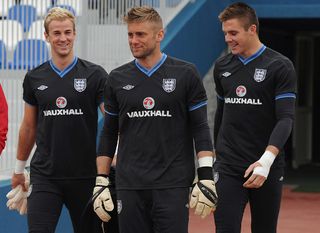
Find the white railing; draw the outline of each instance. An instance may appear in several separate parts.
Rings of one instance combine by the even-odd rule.
[[[76,54],[80,57],[91,61],[101,65],[109,72],[118,66],[132,59],[130,51],[128,47],[127,40],[126,26],[122,22],[122,17],[126,10],[133,6],[144,5],[148,5],[154,7],[161,15],[166,26],[174,17],[190,0],[52,0],[21,0],[20,5],[29,5],[35,8],[37,13],[36,17],[32,16],[32,11],[18,12],[15,17],[22,18],[31,24],[23,27],[23,22],[13,21],[8,23],[8,13],[15,4],[16,0],[0,0],[0,40],[5,42],[2,48],[0,43],[0,82],[3,87],[7,100],[9,108],[9,127],[7,145],[0,158],[0,179],[4,179],[9,178],[14,166],[15,158],[17,147],[18,133],[23,114],[22,83],[26,70],[32,68],[38,63],[48,59],[46,49],[42,44],[39,48],[32,43],[30,47],[28,43],[22,43],[21,51],[24,55],[29,54],[32,49],[36,55],[29,60],[20,59],[14,52],[18,43],[23,39],[33,39],[44,40],[43,29],[43,17],[53,2],[59,5],[70,6],[77,16],[77,39],[75,47]],[[47,45],[50,52],[49,44],[45,44]],[[4,56],[7,58],[4,63]]]

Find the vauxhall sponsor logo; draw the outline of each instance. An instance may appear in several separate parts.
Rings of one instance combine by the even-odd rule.
[[[136,118],[153,117],[172,117],[169,110],[151,110],[154,108],[155,104],[155,102],[153,98],[151,97],[146,97],[143,101],[143,105],[146,110],[140,111],[136,111],[128,112],[127,114],[129,118]]]
[[[262,105],[262,101],[261,103],[260,99],[244,98],[243,98],[246,94],[247,91],[245,86],[241,85],[236,88],[236,93],[239,98],[225,98],[225,103],[234,104],[239,104],[256,105]]]
[[[64,97],[58,97],[56,100],[56,106],[60,109],[48,110],[43,110],[44,116],[52,116],[69,115],[83,115],[82,109],[64,109],[67,105],[67,99]]]

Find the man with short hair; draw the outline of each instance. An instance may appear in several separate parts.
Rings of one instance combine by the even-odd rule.
[[[286,57],[262,44],[258,36],[259,28],[259,23],[254,9],[244,3],[238,2],[230,5],[220,13],[219,18],[222,23],[222,30],[225,36],[225,40],[229,47],[230,53],[218,59],[215,64],[214,74],[217,96],[217,108],[215,117],[214,134],[215,149],[217,160],[215,164],[218,179],[216,184],[219,197],[219,204],[215,213],[216,233],[240,233],[242,217],[246,205],[249,201],[252,216],[251,227],[253,233],[275,233],[277,228],[277,222],[281,198],[284,161],[283,147],[291,132],[294,118],[295,106],[295,98],[296,74],[292,62]]]
[[[27,73],[23,83],[23,98],[25,102],[24,115],[20,129],[16,165],[12,180],[13,189],[19,185],[24,186],[25,179],[23,172],[31,151],[36,141],[36,148],[32,158],[30,168],[31,180],[28,197],[28,224],[29,232],[54,232],[63,206],[64,204],[69,212],[75,233],[83,232],[83,225],[89,225],[89,232],[101,232],[101,228],[95,220],[91,222],[88,218],[82,220],[82,214],[88,202],[91,198],[96,172],[96,142],[98,113],[96,109],[99,105],[103,112],[103,91],[107,75],[106,71],[102,67],[81,59],[75,56],[73,47],[76,36],[74,15],[66,9],[55,7],[49,11],[44,21],[45,37],[51,48],[52,58],[46,62]],[[90,207],[93,218],[98,219]]]
[[[94,208],[99,217],[105,221],[110,219],[109,213],[114,207],[108,188],[109,184],[108,176],[119,133],[119,144],[117,156],[116,175],[117,203],[120,233],[150,233],[155,232],[178,233],[188,233],[188,212],[189,190],[194,178],[195,165],[194,160],[194,148],[199,161],[198,176],[199,180],[193,188],[190,201],[190,206],[195,209],[195,213],[204,217],[210,214],[215,208],[217,198],[213,181],[212,166],[213,157],[210,133],[207,121],[207,99],[205,90],[196,68],[193,64],[168,56],[160,51],[160,43],[164,37],[164,31],[161,17],[153,8],[145,7],[136,7],[129,10],[124,19],[127,24],[129,45],[135,60],[119,67],[110,73],[105,90],[105,124],[101,135],[97,161],[98,175],[94,192],[97,197],[94,203]]]

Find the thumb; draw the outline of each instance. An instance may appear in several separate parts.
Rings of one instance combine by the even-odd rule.
[[[190,208],[194,208],[196,205],[198,201],[199,195],[199,193],[197,189],[197,185],[195,185],[192,191],[190,198],[190,204],[189,202]]]

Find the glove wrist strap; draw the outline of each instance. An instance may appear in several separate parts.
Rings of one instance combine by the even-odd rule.
[[[213,172],[212,167],[199,167],[197,170],[198,175],[198,179],[201,180],[213,180]]]
[[[106,174],[97,174],[97,176],[101,176],[106,178],[110,177]]]

